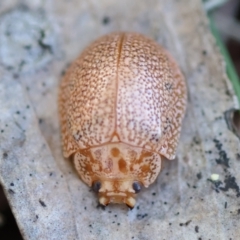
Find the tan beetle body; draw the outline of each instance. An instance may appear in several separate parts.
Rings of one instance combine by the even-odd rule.
[[[90,45],[70,66],[61,83],[59,97],[59,105],[64,157],[68,158],[72,156],[74,160],[74,165],[82,180],[99,193],[99,202],[103,205],[113,202],[126,204],[132,208],[135,204],[135,195],[140,189],[141,185],[147,187],[154,182],[161,169],[161,155],[171,160],[175,158],[175,153],[180,133],[182,120],[185,112],[186,104],[186,85],[183,77],[177,65],[168,52],[152,40],[140,34],[134,33],[113,33],[102,37]]]

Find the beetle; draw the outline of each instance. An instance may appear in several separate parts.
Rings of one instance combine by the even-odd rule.
[[[135,197],[142,187],[147,187],[155,181],[161,169],[161,159],[164,157],[170,160],[174,159],[179,138],[183,118],[185,113],[187,97],[187,92],[185,80],[176,62],[166,50],[156,42],[141,34],[129,32],[118,32],[103,36],[88,46],[69,67],[60,84],[59,97],[59,110],[62,138],[63,154],[65,158],[72,157],[76,169],[81,179],[98,194],[100,204],[105,206],[111,203],[124,203],[132,209],[136,202]]]

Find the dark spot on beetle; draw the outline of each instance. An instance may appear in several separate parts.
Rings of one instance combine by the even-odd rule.
[[[240,209],[238,209],[237,212],[238,215],[240,215]]]
[[[196,189],[198,187],[194,185],[193,188]]]
[[[183,226],[183,223],[180,223],[179,226]]]
[[[44,86],[45,88],[46,84],[45,82],[44,82],[42,82],[42,86]]]
[[[118,227],[120,224],[121,223],[117,223]]]
[[[46,206],[45,202],[40,199],[39,198],[39,203],[40,203],[42,207],[46,207]]]
[[[166,84],[165,82],[164,88],[165,86],[165,90],[169,91],[170,93],[173,88],[173,83],[171,83],[167,82]]]
[[[20,112],[21,111],[16,111],[16,115],[17,113],[19,116]]]
[[[202,238],[198,238],[198,240],[202,240]]]
[[[225,202],[224,207],[226,210],[227,206],[227,202]]]
[[[10,183],[10,186],[14,186],[14,183]]]
[[[164,175],[168,176],[170,174],[168,172]]]
[[[102,20],[103,25],[106,25],[110,23],[110,18],[108,16],[104,16]]]
[[[169,223],[169,226],[173,225],[171,224],[173,223]]]
[[[207,51],[205,50],[203,50],[202,53],[203,55],[207,55]]]
[[[38,122],[40,125],[43,121],[43,119],[41,118],[40,119],[39,117]]]
[[[8,153],[4,152],[3,154],[3,158],[6,159],[8,157]]]
[[[36,219],[40,218],[38,217],[40,216],[36,215]]]
[[[51,172],[50,171],[49,176],[52,176],[53,174],[53,172]]]
[[[85,205],[84,209],[87,210],[87,207]]]
[[[195,226],[195,232],[198,233],[199,231],[199,227],[197,226]]]
[[[219,154],[219,158],[217,159],[216,160],[217,163],[225,166],[229,168],[229,160],[230,160],[227,156],[226,152],[223,150],[222,149],[222,144],[219,140],[215,139],[213,139],[213,140],[215,144],[215,146],[218,150]]]
[[[30,177],[32,177],[32,174],[29,174]]]
[[[1,132],[2,133],[5,131],[2,129]]]
[[[15,194],[15,193],[12,189],[8,189],[8,193],[11,194]]]
[[[167,202],[164,202],[165,205],[167,205]]]
[[[114,217],[117,217],[117,214],[115,214]]]
[[[120,171],[124,173],[126,173],[128,171],[127,168],[127,164],[125,160],[121,158],[118,162],[118,166]]]
[[[202,175],[200,171],[199,173],[196,174],[198,175],[196,175],[199,180],[202,178]]]
[[[156,194],[157,193],[153,192],[152,195],[155,196]]]

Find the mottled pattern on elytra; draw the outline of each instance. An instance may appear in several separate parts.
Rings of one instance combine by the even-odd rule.
[[[117,64],[119,52],[120,36],[118,35],[110,35],[103,37],[94,43],[81,54],[81,55],[71,66],[64,77],[60,89],[60,114],[62,125],[62,136],[63,140],[64,156],[67,157],[73,153],[79,148],[84,148],[101,144],[110,141],[113,132],[115,128],[115,106],[116,92],[117,70]]]
[[[185,111],[186,101],[186,88],[184,79],[180,71],[175,62],[167,52],[160,46],[153,41],[139,34],[131,33],[120,34],[116,33],[102,37],[87,48],[81,55],[72,65],[62,81],[60,96],[60,114],[62,125],[62,131],[64,152],[64,156],[67,157],[78,150],[99,145],[113,141],[120,141],[135,146],[159,153],[170,159],[174,158],[180,132],[182,119]]]
[[[175,152],[180,132],[181,124],[185,108],[186,96],[186,89],[184,79],[175,63],[168,53],[153,41],[138,34],[126,34],[123,40],[118,69],[118,83],[117,106],[117,132],[122,142],[137,146],[140,146],[153,151],[159,152],[167,158],[172,159],[175,157]]]

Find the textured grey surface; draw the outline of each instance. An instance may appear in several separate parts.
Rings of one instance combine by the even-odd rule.
[[[51,1],[23,1],[25,5],[19,5],[18,1],[2,0],[0,8],[0,141],[0,178],[21,231],[25,239],[201,239],[238,239],[240,235],[240,169],[239,140],[227,127],[223,112],[238,106],[229,81],[226,76],[223,61],[208,28],[208,23],[199,0],[168,0],[133,1],[93,0]],[[135,207],[131,212],[124,205],[111,205],[104,210],[97,207],[97,198],[79,179],[71,164],[63,159],[61,151],[57,109],[57,93],[62,71],[82,50],[90,42],[106,32],[124,30],[141,32],[153,38],[166,47],[178,61],[186,77],[189,91],[188,106],[176,160],[164,162],[164,168],[155,184],[140,193]],[[13,27],[13,35],[6,32],[6,23],[9,25],[17,23],[18,28]],[[219,174],[219,181],[213,183],[209,179],[213,173]],[[14,32],[21,31],[20,35]]]

